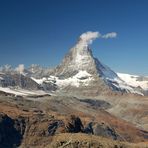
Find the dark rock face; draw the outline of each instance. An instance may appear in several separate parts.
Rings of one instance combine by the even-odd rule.
[[[14,126],[17,131],[19,131],[19,133],[23,136],[25,132],[26,126],[26,119],[25,118],[20,116],[19,118],[18,116],[18,118],[14,120]]]
[[[88,124],[84,129],[84,133],[89,134],[94,134],[93,126],[93,122],[92,122],[88,123]]]
[[[16,120],[12,119],[5,114],[1,113],[0,116],[0,146],[4,148],[7,147],[5,148],[10,148],[19,146],[21,143],[21,141],[23,137],[23,135],[25,131],[25,119],[20,117]]]
[[[62,131],[63,128],[64,130],[64,125],[63,121],[59,120],[51,120],[49,124],[48,129],[49,136],[51,136],[55,134],[63,132]]]
[[[79,101],[84,102],[88,104],[94,108],[94,109],[99,108],[103,109],[107,109],[111,107],[110,103],[107,102],[102,100],[86,99],[82,99]]]
[[[105,137],[110,137],[115,140],[119,139],[118,138],[118,136],[113,128],[110,127],[105,125],[96,124],[94,128],[94,135],[104,136]]]
[[[110,126],[103,123],[102,124],[90,122],[85,128],[84,131],[84,133],[91,134],[99,136],[108,137],[112,138],[114,140],[122,140],[122,139],[117,133],[114,128],[110,127]]]
[[[75,116],[76,115],[71,115],[69,119],[68,118],[68,123],[66,124],[66,128],[67,132],[74,133],[83,132],[83,125],[80,118]]]
[[[48,82],[43,82],[42,86],[43,90],[47,90],[48,92],[48,90],[52,91],[56,91],[57,89],[57,85],[53,83],[50,82],[46,83]]]

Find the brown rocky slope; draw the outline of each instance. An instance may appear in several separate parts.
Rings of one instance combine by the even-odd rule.
[[[19,98],[10,96],[2,96],[0,99],[0,145],[3,147],[19,147],[17,146],[26,147],[63,147],[98,147],[100,144],[103,147],[121,147],[131,146],[131,144],[125,142],[142,142],[141,147],[144,147],[146,144],[148,133],[137,128],[136,128],[130,123],[115,117],[110,114],[100,107],[99,106],[101,103],[96,106],[95,107],[85,102],[75,98],[66,99],[56,97],[34,98]],[[73,135],[72,141],[69,141],[70,136],[67,135]],[[119,141],[123,141],[123,143]]]

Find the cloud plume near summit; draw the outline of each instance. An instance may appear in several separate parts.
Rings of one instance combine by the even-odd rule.
[[[88,44],[92,44],[93,40],[95,40],[95,39],[100,37],[102,35],[98,32],[94,32],[88,31],[90,32],[83,33],[80,37],[80,41],[87,44],[88,46]]]
[[[108,33],[103,35],[99,32],[95,32],[89,31],[80,35],[78,44],[77,45],[79,48],[86,47],[91,44],[92,44],[93,41],[98,38],[108,39],[111,38],[116,38],[117,37],[117,33],[115,32]]]

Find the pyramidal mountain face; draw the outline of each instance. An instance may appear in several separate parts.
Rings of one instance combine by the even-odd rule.
[[[54,69],[43,68],[37,65],[31,65],[31,68],[25,69],[21,64],[17,71],[8,66],[1,71],[0,78],[0,90],[3,91],[7,90],[9,92],[12,88],[11,92],[15,92],[18,88],[20,93],[21,89],[25,89],[29,88],[30,91],[35,90],[40,90],[48,92],[59,92],[63,91],[67,93],[87,95],[94,96],[102,94],[108,94],[120,92],[123,93],[131,93],[143,95],[144,93],[143,88],[140,86],[145,86],[145,91],[147,91],[148,86],[148,82],[143,83],[139,77],[139,81],[133,79],[133,77],[129,77],[128,78],[121,74],[117,74],[107,66],[103,64],[97,59],[93,56],[92,51],[89,46],[93,41],[95,39],[100,36],[98,32],[86,32],[81,35],[77,43],[74,47],[70,49],[69,53],[65,56],[61,64]],[[10,89],[6,89],[7,86]],[[26,92],[29,93],[33,92]],[[126,80],[123,79],[126,78]],[[21,74],[20,72],[21,69]]]
[[[80,37],[78,42],[70,51],[65,57],[60,65],[56,68],[56,72],[55,73],[57,76],[70,77],[81,71],[84,71],[92,75],[100,76],[105,75],[103,76],[107,75],[110,77],[118,77],[116,74],[107,67],[101,64],[97,59],[93,57],[92,52],[89,46],[89,43],[92,42],[92,38],[87,38],[87,41],[83,39],[83,35],[88,36],[95,34],[96,33],[92,33],[88,32],[89,33],[82,34]]]
[[[82,44],[81,38],[79,41],[70,51],[65,57],[62,62],[57,68],[56,74],[60,76],[63,75],[64,75],[68,77],[67,73],[68,75],[69,73],[69,77],[70,76],[74,75],[80,71],[89,71],[89,73],[94,74],[98,73],[97,72],[97,70],[95,60],[93,57],[91,50],[88,46],[89,45],[80,45]]]
[[[77,43],[69,52],[65,57],[60,65],[56,67],[55,72],[56,79],[56,83],[60,88],[61,89],[69,87],[68,88],[68,92],[72,86],[71,92],[72,91],[76,90],[77,87],[77,91],[86,92],[92,95],[92,93],[96,93],[96,95],[102,93],[107,93],[111,91],[128,92],[141,94],[142,93],[136,90],[136,92],[131,86],[127,85],[124,81],[119,78],[117,74],[108,67],[100,62],[100,61],[93,56],[92,51],[89,46],[92,42],[98,35],[96,32],[88,32],[81,35]]]

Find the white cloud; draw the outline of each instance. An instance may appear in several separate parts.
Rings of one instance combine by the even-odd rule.
[[[89,31],[85,33],[84,33],[80,36],[78,44],[77,43],[78,48],[81,48],[86,47],[90,44],[92,44],[93,40],[95,40],[97,38],[101,37],[101,34],[98,32],[93,32]]]
[[[77,44],[77,48],[82,48],[86,47],[84,48],[88,47],[88,45],[92,44],[93,41],[98,38],[102,38],[107,39],[112,38],[116,38],[117,34],[116,32],[106,33],[108,34],[101,35],[101,33],[97,32],[87,31],[89,32],[83,33],[81,36],[80,34],[79,41]]]
[[[112,33],[108,33],[104,35],[102,35],[102,38],[106,39],[111,38],[116,38],[117,37],[117,33],[115,32],[110,32]]]
[[[19,64],[17,68],[16,66],[16,71],[20,73],[21,74],[25,73],[24,72],[25,67],[24,64]]]
[[[95,40],[95,39],[100,37],[102,35],[98,32],[94,32],[88,31],[90,32],[83,33],[80,37],[80,39],[81,41],[86,43],[87,44],[92,44],[92,41]]]

